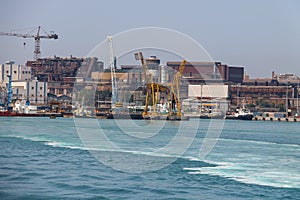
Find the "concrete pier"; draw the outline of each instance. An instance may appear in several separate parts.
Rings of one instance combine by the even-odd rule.
[[[271,121],[286,122],[300,122],[300,118],[291,117],[279,118],[271,117],[255,116],[253,119],[253,120],[258,121]]]

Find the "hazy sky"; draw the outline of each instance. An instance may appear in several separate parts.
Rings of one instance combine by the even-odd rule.
[[[300,76],[300,66],[299,62],[300,46],[300,1],[296,0],[208,0],[204,1],[198,0],[193,1],[161,0],[144,1],[140,0],[109,0],[105,1],[97,0],[76,1],[72,0],[56,0],[48,1],[28,0],[24,1],[16,0],[1,0],[0,32],[10,32],[14,30],[19,33],[28,33],[31,27],[40,26],[49,33],[53,30],[60,36],[58,40],[41,39],[41,46],[42,57],[51,57],[55,55],[63,57],[71,56],[84,57],[108,35],[113,35],[129,29],[143,27],[159,27],[177,30],[193,38],[207,50],[215,61],[220,61],[229,65],[244,66],[250,77],[270,77],[273,69],[277,73],[293,73]],[[20,65],[33,58],[34,40],[7,36],[0,36],[0,64],[11,59]]]

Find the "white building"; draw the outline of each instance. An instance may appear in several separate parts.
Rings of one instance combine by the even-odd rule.
[[[24,66],[15,64],[12,65],[8,64],[4,64],[0,65],[0,82],[4,83],[4,84],[8,82],[8,78],[7,75],[9,75],[12,77],[12,81],[17,81],[21,80],[26,81],[31,79],[31,67]]]
[[[202,97],[204,99],[216,99],[214,98],[224,99],[228,98],[229,94],[229,86],[227,85],[216,85],[210,84],[212,85],[207,84],[209,85],[189,85],[188,88],[188,94],[189,98],[200,98]]]
[[[47,82],[40,82],[36,80],[31,80],[33,81],[13,81],[12,83],[13,95],[12,99],[20,99],[22,104],[24,105],[26,102],[27,101],[34,104],[43,104],[47,103]]]
[[[188,88],[188,95],[189,99],[185,99],[183,102],[183,108],[181,109],[186,110],[192,112],[205,112],[212,112],[213,110],[224,113],[225,114],[228,109],[229,101],[227,100],[229,96],[229,86],[227,85],[222,85],[208,84],[206,85],[189,85]]]

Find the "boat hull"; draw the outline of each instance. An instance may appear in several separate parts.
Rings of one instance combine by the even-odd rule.
[[[114,114],[108,113],[110,114],[106,114],[106,119],[127,119],[138,120],[142,120],[144,119],[142,115],[143,114],[127,113],[122,114],[124,113],[122,113]]]
[[[251,114],[247,115],[237,115],[239,116],[229,115],[225,116],[225,119],[234,120],[252,120],[254,116]]]
[[[62,114],[60,113],[23,113],[7,111],[3,111],[5,112],[0,112],[0,117],[48,117],[53,116],[58,117],[62,117]]]

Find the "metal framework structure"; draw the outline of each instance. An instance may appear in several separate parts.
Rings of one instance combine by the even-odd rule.
[[[186,65],[186,60],[183,60],[178,70],[174,76],[173,80],[170,84],[171,92],[168,94],[171,94],[171,99],[170,110],[169,115],[173,115],[173,111],[175,110],[175,104],[177,108],[176,116],[178,117],[181,117],[182,115],[181,110],[180,93],[180,89],[179,87],[181,78]]]
[[[142,52],[137,52],[139,53],[135,53],[135,59],[137,60],[141,60],[145,78],[146,92],[146,96],[145,107],[142,115],[145,118],[155,117],[158,116],[156,108],[156,106],[159,101],[159,93],[163,91],[166,91],[168,95],[169,107],[169,111],[168,116],[170,120],[174,115],[178,118],[182,117],[181,109],[180,94],[180,81],[184,70],[186,65],[186,60],[182,61],[178,71],[175,74],[172,82],[166,85],[160,84],[161,83],[156,83],[153,81],[151,73],[148,72],[147,65],[144,59]],[[153,108],[153,113],[152,111],[150,115],[148,112],[148,109],[150,101],[150,97],[152,102]]]
[[[145,78],[146,92],[146,96],[145,107],[142,115],[144,116],[142,117],[147,117],[148,115],[149,97],[150,93],[152,94],[152,98],[154,113],[156,112],[156,105],[154,97],[154,83],[153,83],[151,74],[149,73],[148,72],[147,64],[146,63],[143,55],[142,52],[138,52],[134,54],[136,60],[141,60],[142,65],[143,69],[144,76]]]
[[[34,57],[35,60],[39,59],[41,56],[40,43],[40,39],[58,39],[58,35],[54,33],[48,34],[42,29],[46,34],[47,35],[40,35],[40,32],[41,28],[39,25],[37,29],[37,34],[35,35],[30,34],[26,34],[12,33],[0,32],[0,35],[9,36],[13,36],[27,38],[34,38],[35,42]]]
[[[108,39],[109,51],[110,65],[111,73],[111,77],[112,91],[111,108],[115,108],[116,107],[116,103],[119,102],[118,93],[117,81],[116,74],[115,70],[116,68],[114,60],[114,54],[113,49],[112,36],[108,36],[107,39]]]

